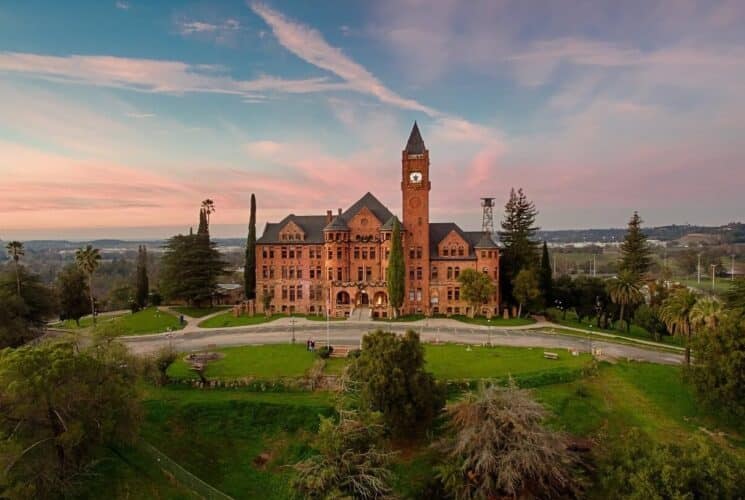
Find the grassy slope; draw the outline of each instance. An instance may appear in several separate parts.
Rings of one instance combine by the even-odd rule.
[[[230,306],[218,306],[202,308],[195,307],[181,306],[177,306],[175,307],[171,307],[172,310],[184,315],[189,316],[195,318],[199,318],[221,311],[225,310]]]
[[[489,320],[487,318],[479,316],[472,318],[462,315],[454,315],[456,316],[451,316],[451,318],[465,323],[496,327],[505,326],[518,326],[529,325],[535,323],[535,320],[531,318],[511,318],[505,319],[500,317],[496,317]]]
[[[239,326],[253,325],[260,324],[275,320],[284,316],[278,314],[268,317],[262,314],[253,316],[234,316],[231,310],[208,319],[201,322],[198,326],[202,328],[217,328]]]
[[[281,466],[300,460],[310,452],[306,443],[318,425],[318,414],[330,414],[332,410],[328,404],[309,400],[302,395],[282,394],[282,404],[266,402],[263,395],[252,395],[230,391],[210,391],[210,398],[194,400],[188,395],[201,391],[186,390],[169,392],[157,392],[159,399],[146,402],[147,416],[143,432],[144,438],[170,456],[176,458],[183,467],[215,487],[237,498],[287,499],[291,492],[289,482],[291,472]],[[269,453],[270,459],[264,467],[253,462],[261,453]]]
[[[99,324],[106,322],[114,322],[120,329],[122,335],[151,334],[177,330],[183,328],[177,317],[165,311],[159,311],[157,308],[151,307],[142,310],[136,313],[126,313],[115,316],[99,316],[97,320]],[[92,320],[89,316],[82,319],[80,328],[84,328],[92,326]],[[67,321],[63,323],[62,328],[78,329],[74,321]]]

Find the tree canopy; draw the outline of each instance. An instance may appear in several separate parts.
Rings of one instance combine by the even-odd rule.
[[[538,263],[537,241],[535,239],[535,233],[540,229],[534,225],[538,213],[533,203],[529,201],[521,188],[516,191],[512,188],[506,205],[504,216],[501,222],[501,230],[499,234],[503,247],[500,260],[500,275],[501,279],[500,289],[504,298],[508,300],[514,299],[512,291],[515,279],[520,271],[524,269],[534,269]]]
[[[411,433],[419,433],[427,429],[439,410],[443,407],[445,400],[444,388],[436,382],[432,374],[424,370],[424,351],[417,333],[409,331],[403,336],[378,330],[363,337],[361,352],[350,367],[349,376],[360,385],[359,401],[365,409],[381,412],[387,428],[397,435],[405,435]]]
[[[256,299],[256,198],[252,192],[250,203],[250,211],[248,231],[245,253],[244,276],[244,292],[247,300],[252,300]]]
[[[458,280],[461,286],[461,296],[471,307],[472,315],[476,315],[478,311],[479,306],[486,303],[494,294],[496,290],[496,286],[487,274],[481,273],[474,269],[465,269],[459,275]]]
[[[59,306],[59,314],[61,320],[73,320],[79,323],[80,318],[90,312],[88,300],[88,285],[85,274],[73,263],[63,268],[57,276],[55,286],[58,298]]]
[[[646,235],[642,232],[641,225],[643,221],[636,211],[634,212],[628,224],[628,228],[623,242],[620,247],[621,259],[619,265],[619,271],[626,271],[635,275],[639,278],[644,278],[648,272],[651,264],[651,250],[647,241]]]
[[[394,315],[398,315],[403,304],[405,293],[405,265],[401,237],[401,228],[398,219],[394,219],[391,242],[390,253],[388,260],[388,264],[386,278],[389,298],[389,302],[394,311]]]
[[[56,306],[53,294],[49,288],[42,284],[38,276],[29,272],[24,266],[20,266],[17,274],[9,272],[0,273],[0,349],[7,347],[15,347],[42,335],[47,320],[54,314]],[[17,284],[20,280],[22,293],[18,296]]]

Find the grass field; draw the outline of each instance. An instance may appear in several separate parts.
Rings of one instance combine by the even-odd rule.
[[[98,324],[113,323],[120,335],[131,335],[163,333],[169,331],[174,331],[183,328],[177,317],[165,311],[159,311],[157,308],[151,307],[142,310],[136,313],[126,313],[114,316],[99,316],[97,320]],[[81,328],[86,328],[92,326],[92,320],[89,316],[81,320]],[[69,323],[71,329],[77,329],[74,322],[67,321],[62,328],[67,328]]]
[[[707,277],[702,275],[701,283],[698,283],[696,278],[676,279],[673,281],[677,281],[684,285],[710,293],[712,292],[711,279],[711,274]],[[719,294],[727,292],[732,284],[730,280],[725,278],[717,278],[715,281],[714,293]]]
[[[184,315],[195,318],[199,318],[228,309],[230,306],[218,306],[202,308],[183,306],[176,306],[171,308],[172,310]]]
[[[426,366],[438,379],[449,380],[495,378],[560,369],[582,368],[589,360],[589,355],[573,356],[565,350],[551,350],[559,355],[559,360],[548,360],[543,357],[543,349],[467,346],[452,344],[439,345],[425,345]],[[225,355],[222,359],[208,363],[205,374],[208,379],[228,380],[246,377],[261,379],[271,379],[281,377],[302,377],[312,366],[318,356],[305,350],[305,345],[273,345],[232,347],[217,350]],[[170,366],[167,374],[174,379],[196,379],[196,374],[190,370],[188,365],[182,357]],[[328,359],[324,371],[328,374],[340,374],[347,362],[345,358]]]
[[[511,318],[505,319],[500,317],[496,317],[489,320],[487,318],[479,316],[472,318],[462,315],[453,315],[451,318],[465,323],[496,327],[505,326],[518,326],[529,325],[535,323],[535,320],[531,318]]]
[[[272,321],[285,316],[285,315],[276,314],[268,317],[263,314],[258,314],[254,316],[247,316],[243,315],[235,317],[231,311],[227,311],[223,313],[203,321],[198,324],[199,327],[204,328],[216,328],[240,326],[253,325],[265,323]]]

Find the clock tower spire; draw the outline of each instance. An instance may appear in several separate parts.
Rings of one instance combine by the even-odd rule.
[[[429,193],[431,186],[429,175],[429,152],[425,146],[416,122],[415,121],[402,156],[402,204],[404,236],[403,241],[407,275],[406,282],[406,294],[403,309],[408,313],[429,312]]]

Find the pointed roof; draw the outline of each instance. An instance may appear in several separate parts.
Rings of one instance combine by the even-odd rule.
[[[346,231],[350,230],[342,216],[338,215],[338,216],[334,217],[330,223],[323,229],[324,231],[335,230],[341,230]]]
[[[345,222],[349,221],[364,207],[368,208],[380,222],[388,221],[393,215],[372,193],[368,192],[341,215]]]
[[[408,140],[406,145],[405,152],[408,154],[423,154],[426,149],[422,138],[416,121],[415,121]]]
[[[483,233],[482,237],[479,240],[475,245],[474,248],[479,249],[489,249],[498,248],[498,246],[491,235],[487,233]]]
[[[398,220],[398,219],[395,215],[391,217],[381,226],[381,231],[392,231],[394,226],[394,222]],[[400,226],[400,222],[399,220],[399,224]]]

